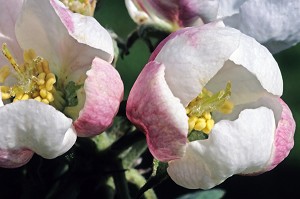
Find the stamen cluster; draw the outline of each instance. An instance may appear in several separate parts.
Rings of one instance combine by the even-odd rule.
[[[54,86],[56,79],[55,75],[50,71],[48,61],[36,55],[36,53],[31,49],[24,51],[23,57],[24,59],[24,64],[20,65],[17,64],[16,60],[15,60],[5,44],[2,45],[2,51],[5,56],[13,67],[16,73],[15,74],[17,81],[16,85],[9,86],[1,85],[2,100],[6,100],[10,99],[14,102],[21,100],[33,99],[47,104],[54,101],[53,92],[55,91]],[[0,71],[0,80],[2,84],[10,74],[9,66],[3,66]]]

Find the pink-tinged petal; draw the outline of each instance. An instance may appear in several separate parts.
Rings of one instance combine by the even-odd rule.
[[[272,53],[276,53],[283,50],[288,48],[294,45],[300,41],[300,21],[298,20],[300,16],[300,5],[298,0],[279,0],[275,1],[271,0],[249,0],[247,1],[239,1],[236,7],[239,7],[239,11],[234,15],[223,15],[225,24],[238,29],[242,32],[254,38],[259,42],[266,46]],[[224,4],[233,4],[236,2],[230,2],[223,0]]]
[[[32,100],[26,100],[13,103],[0,107],[0,116],[1,120],[0,131],[0,153],[1,167],[16,167],[25,164],[30,159],[31,153],[27,150],[30,150],[47,159],[51,159],[63,154],[72,147],[76,140],[76,133],[73,129],[72,124],[72,120],[68,118],[51,106]]]
[[[16,35],[20,46],[24,49],[34,49],[39,56],[41,56],[49,61],[51,69],[56,75],[61,76],[81,68],[90,66],[93,59],[97,56],[109,62],[113,60],[113,49],[112,40],[108,33],[92,17],[84,16],[71,12],[65,8],[63,4],[57,0],[39,0],[38,3],[34,0],[27,0],[25,3],[16,25]]]
[[[20,13],[23,2],[23,0],[0,0],[0,11],[1,15],[0,20],[0,47],[1,45],[1,48],[3,43],[7,43],[8,47],[18,61],[23,61],[22,52],[20,47],[18,43],[17,42],[15,32],[15,26],[18,15]],[[4,55],[0,52],[0,66],[1,68],[4,64],[8,64],[7,60]]]
[[[189,143],[184,157],[180,159],[171,161],[169,163],[168,173],[173,180],[178,184],[184,187],[194,189],[209,189],[221,183],[229,177],[235,174],[244,173],[254,173],[262,170],[270,158],[272,153],[272,149],[274,140],[275,122],[274,116],[272,110],[264,107],[261,107],[257,109],[247,109],[241,112],[238,119],[234,121],[223,120],[217,123],[216,124],[207,140],[194,141]]]
[[[209,80],[222,68],[225,62],[238,47],[241,34],[239,31],[229,28],[221,27],[220,23],[213,23],[198,27],[187,28],[186,31],[182,31],[174,37],[168,40],[158,53],[153,53],[157,54],[154,60],[164,64],[166,68],[165,73],[166,80],[173,94],[180,99],[183,106],[185,106],[196,97]]]
[[[293,148],[294,144],[294,134],[296,126],[292,113],[288,106],[283,100],[279,99],[281,106],[282,104],[283,110],[281,116],[281,118],[277,126],[277,128],[275,134],[275,140],[273,144],[273,154],[267,166],[266,171],[268,171],[274,168],[275,167],[287,157],[291,149]]]
[[[1,150],[0,148],[0,167],[5,168],[15,168],[20,167],[24,165],[29,162],[32,157],[34,153],[33,151],[23,148],[25,149],[11,150]]]
[[[157,62],[149,62],[144,68],[140,74],[130,92],[127,102],[127,107],[126,107],[128,119],[144,132],[146,135],[148,146],[153,156],[160,161],[168,161],[182,157],[184,153],[187,140],[188,126],[188,119],[184,108],[177,97],[174,96],[165,80],[165,69],[164,65]]]
[[[116,115],[121,101],[123,97],[124,88],[123,83],[121,79],[119,74],[115,68],[107,62],[99,58],[94,58],[91,69],[87,73],[87,79],[85,80],[84,87],[86,98],[84,106],[82,110],[80,111],[78,119],[73,123],[77,132],[78,136],[93,136],[101,133],[112,124],[114,116]]]
[[[179,17],[182,22],[184,26],[201,25],[203,25],[203,23],[207,23],[211,22],[215,20],[217,16],[219,4],[219,0],[204,0],[198,1],[200,0],[179,0],[178,5],[179,3]]]

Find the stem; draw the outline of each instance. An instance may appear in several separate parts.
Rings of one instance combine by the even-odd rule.
[[[117,198],[120,199],[129,199],[131,198],[129,194],[128,184],[126,179],[125,172],[125,171],[122,164],[122,160],[118,159],[116,159],[113,164],[115,168],[114,167],[115,171],[112,173],[112,177],[113,177],[116,190]]]

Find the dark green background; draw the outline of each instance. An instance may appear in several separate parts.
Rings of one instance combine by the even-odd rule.
[[[224,197],[229,198],[289,198],[296,194],[300,193],[297,186],[300,176],[300,140],[299,129],[296,128],[295,139],[295,145],[290,154],[280,165],[273,170],[262,175],[254,177],[234,176],[230,178],[218,187],[226,189],[227,193]],[[300,110],[299,106],[300,88],[300,45],[298,45],[275,55],[275,57],[281,69],[284,82],[284,93],[283,98],[290,107],[297,124],[300,120]],[[95,16],[104,27],[112,30],[117,33],[120,37],[124,38],[137,27],[129,17],[123,0],[101,0]],[[145,65],[150,54],[148,49],[142,41],[138,41],[130,50],[130,54],[123,59],[119,59],[117,63],[117,68],[120,73],[125,85],[125,97],[127,97],[129,91],[142,68]],[[165,182],[156,188],[157,193],[160,198],[173,198],[177,195],[193,191],[185,189],[178,186],[170,180]]]

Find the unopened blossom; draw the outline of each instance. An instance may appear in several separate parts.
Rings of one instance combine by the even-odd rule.
[[[111,38],[108,33],[94,18],[72,13],[59,0],[22,0],[0,0],[0,28],[0,41],[2,52],[0,56],[0,84],[1,88],[0,109],[0,116],[2,123],[0,127],[0,167],[12,168],[21,166],[27,163],[35,152],[45,158],[51,159],[63,154],[71,148],[75,142],[77,136],[90,136],[97,135],[110,126],[118,108],[123,95],[123,85],[118,73],[110,64],[113,58],[113,47]]]
[[[64,3],[64,5],[68,7],[72,12],[79,13],[88,16],[93,16],[96,6],[97,0],[59,0]]]
[[[151,56],[149,61],[137,79],[129,95],[127,103],[127,115],[130,120],[145,133],[150,151],[156,159],[168,163],[168,174],[177,184],[189,188],[196,188],[209,189],[221,183],[229,177],[235,174],[258,174],[272,169],[286,157],[293,146],[293,137],[295,129],[295,123],[289,108],[280,98],[283,91],[282,77],[278,65],[268,50],[252,38],[243,34],[235,29],[226,27],[220,22],[197,27],[186,28],[173,33],[163,41],[159,45]]]
[[[174,0],[170,1],[162,0],[125,0],[130,15],[137,24],[150,23],[163,26],[172,31],[178,29],[176,28],[199,25],[213,21],[222,19],[225,25],[231,27],[238,29],[243,33],[248,35],[256,39],[260,43],[267,47],[272,53],[276,53],[288,48],[296,44],[300,41],[300,12],[300,4],[298,0],[248,0],[222,0],[218,1],[212,0]],[[160,23],[162,20],[165,24]]]
[[[185,26],[202,25],[216,19],[217,14],[218,4],[218,0],[205,0],[197,1],[197,4],[192,1],[182,0],[125,0],[126,7],[129,13],[134,22],[140,25],[144,24],[148,24],[156,26],[169,31],[174,31]],[[190,12],[190,6],[196,6],[197,11]],[[197,16],[194,15],[197,14]]]

